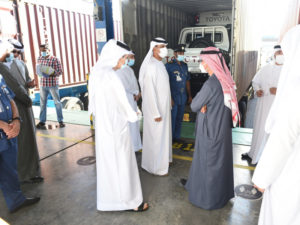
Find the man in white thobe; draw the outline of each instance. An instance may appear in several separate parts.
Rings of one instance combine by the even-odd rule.
[[[166,49],[167,42],[161,38],[154,38],[150,45],[150,49],[141,66],[139,76],[139,81],[142,93],[142,108],[144,117],[143,124],[143,141],[142,164],[142,168],[152,174],[163,176],[168,174],[169,163],[172,162],[172,145],[171,116],[171,98],[169,80],[168,74],[162,61],[167,55],[167,47]]]
[[[300,176],[299,178],[300,169],[300,105],[297,103],[300,97],[300,66],[299,62],[300,54],[300,47],[299,43],[300,37],[300,24],[290,30],[285,36],[282,42],[282,49],[286,59],[278,85],[278,93],[267,120],[266,129],[270,134],[270,136],[257,166],[252,180],[257,188],[264,193],[259,220],[259,225],[300,225]],[[271,120],[273,124],[268,124]]]
[[[133,110],[126,97],[126,93],[124,88],[115,71],[122,69],[130,51],[129,47],[123,43],[111,39],[103,48],[98,61],[91,71],[91,76],[89,90],[89,95],[90,99],[89,106],[89,112],[95,116],[95,127],[97,174],[97,209],[103,211],[114,211],[135,209],[139,211],[147,210],[148,206],[143,200],[141,186],[136,159],[132,146],[128,122],[137,122],[137,113]]]
[[[276,95],[277,86],[283,63],[283,54],[280,45],[276,45],[274,48],[274,63],[268,64],[265,66],[257,73],[252,81],[252,85],[255,92],[256,97],[258,98],[257,101],[254,120],[253,134],[251,148],[249,152],[242,155],[242,159],[252,159],[252,164],[256,164],[258,162],[267,140],[269,135],[265,131],[265,123],[271,107]]]
[[[126,91],[127,98],[131,106],[136,113],[138,110],[137,101],[138,101],[140,97],[140,93],[139,88],[136,77],[133,70],[130,66],[133,66],[135,61],[134,55],[135,54],[131,53],[128,59],[127,64],[123,69],[117,71],[117,73]],[[140,125],[139,121],[137,121],[133,123],[129,123],[129,127],[133,146],[134,151],[136,152],[142,149],[141,137],[140,132]]]

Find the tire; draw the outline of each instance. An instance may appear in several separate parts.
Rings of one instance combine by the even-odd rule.
[[[212,41],[205,38],[197,38],[199,39],[195,39],[190,45],[189,48],[200,48],[215,47],[214,43]],[[230,61],[230,57],[229,52],[222,49],[219,49],[222,53],[226,63],[227,67],[229,68]]]
[[[62,107],[65,109],[67,103],[69,99],[69,97],[65,97],[61,99]]]
[[[195,39],[189,46],[189,48],[202,48],[211,47],[215,47],[214,43],[212,41],[205,38],[197,38],[199,39]]]
[[[230,69],[230,64],[229,66],[230,62],[230,57],[229,52],[222,49],[219,49],[222,53],[225,60],[225,62],[228,68]]]
[[[88,92],[84,93],[83,92],[80,96],[80,100],[82,101],[84,108],[85,111],[89,110],[88,109],[88,103],[89,105],[88,96]]]
[[[244,99],[246,98],[241,98],[243,99],[239,101],[238,105],[241,119],[241,127],[244,127],[245,123],[247,108],[247,100]]]
[[[65,109],[72,111],[79,111],[84,110],[84,105],[82,101],[78,98],[74,97],[66,97],[61,100],[64,110]]]

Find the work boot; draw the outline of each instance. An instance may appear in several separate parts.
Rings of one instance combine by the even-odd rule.
[[[186,185],[187,181],[187,179],[181,178],[180,181],[181,185],[184,186]]]
[[[44,122],[39,122],[36,126],[37,130],[38,129],[46,130],[47,129]]]
[[[59,126],[60,128],[64,128],[65,126],[64,122],[60,121],[62,122],[59,122]]]
[[[250,161],[249,160],[251,161],[252,160],[250,156],[249,157],[248,153],[245,153],[241,155],[241,159],[244,160]]]

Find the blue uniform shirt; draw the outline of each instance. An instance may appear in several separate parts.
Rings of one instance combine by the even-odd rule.
[[[185,105],[187,100],[187,96],[186,83],[190,79],[190,75],[188,71],[188,67],[186,63],[182,62],[180,63],[181,65],[178,64],[176,59],[173,59],[173,60],[166,64],[166,69],[169,75],[171,94],[172,98],[174,102],[174,104],[181,105]]]
[[[0,75],[0,120],[6,122],[12,120],[12,110],[10,101],[14,98],[14,93],[7,87],[5,82],[1,74]],[[0,152],[8,149],[10,145],[16,142],[16,138],[10,139],[8,141],[6,134],[2,131],[4,130],[0,129]]]

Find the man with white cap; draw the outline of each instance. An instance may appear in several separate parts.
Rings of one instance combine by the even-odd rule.
[[[39,155],[38,150],[36,138],[36,134],[35,121],[33,113],[32,106],[31,102],[27,103],[27,102],[21,100],[25,92],[27,96],[30,100],[29,87],[34,87],[34,81],[30,78],[29,73],[27,67],[24,62],[17,58],[13,58],[10,62],[10,56],[7,60],[6,64],[9,69],[10,74],[14,77],[17,82],[17,86],[13,85],[9,87],[13,90],[13,91],[20,87],[24,90],[24,93],[20,93],[16,92],[16,97],[15,101],[18,108],[19,113],[23,121],[18,138],[18,170],[19,178],[21,182],[32,183],[38,183],[43,181],[40,171]],[[14,56],[18,55],[23,49],[23,45],[18,40],[12,39],[7,40],[14,46],[13,52]]]
[[[300,224],[300,216],[299,212],[300,204],[300,180],[299,176],[300,170],[300,106],[298,103],[300,95],[299,85],[300,87],[300,66],[299,62],[300,54],[300,47],[299,43],[300,35],[300,24],[287,32],[282,41],[281,46],[286,59],[282,69],[282,74],[279,79],[277,94],[267,119],[266,125],[265,129],[270,135],[258,164],[254,173],[252,181],[259,190],[264,192],[258,225],[280,225],[285,224],[292,225],[296,225]]]
[[[141,95],[140,94],[139,88],[136,77],[132,68],[130,67],[134,65],[135,61],[134,53],[132,52],[131,52],[126,62],[126,64],[123,69],[118,70],[116,71],[125,89],[128,100],[134,111],[138,111],[137,101],[138,101]],[[133,123],[129,123],[130,132],[134,151],[136,152],[142,149],[141,137],[140,132],[140,125],[139,121],[137,121]]]
[[[271,107],[276,95],[277,85],[281,71],[284,59],[282,51],[280,45],[276,45],[274,48],[274,63],[268,64],[261,69],[255,76],[252,82],[256,97],[258,98],[255,113],[254,122],[254,126],[252,142],[250,151],[248,153],[242,154],[242,159],[252,159],[252,164],[256,164],[258,162],[268,137],[264,129],[267,117],[269,113]]]
[[[125,67],[125,62],[130,53],[129,47],[125,44],[121,42],[113,40],[109,40],[103,48],[98,61],[91,71],[89,90],[89,112],[95,116],[95,130],[97,173],[97,209],[101,211],[118,211],[125,210],[144,211],[148,209],[148,204],[143,202],[143,197],[136,159],[130,137],[129,122],[136,122],[138,118],[137,113],[132,108],[126,96],[125,90],[116,72]]]
[[[15,39],[9,39],[8,41],[12,44],[14,48],[12,52],[14,56],[14,59],[13,59],[16,63],[18,67],[19,71],[26,82],[26,88],[33,88],[36,86],[35,81],[35,80],[30,78],[27,66],[21,58],[21,54],[24,53],[24,46],[22,43]]]
[[[154,38],[151,42],[149,51],[144,60],[141,66],[139,76],[139,81],[142,92],[142,108],[144,117],[143,124],[143,143],[142,164],[142,168],[152,174],[163,176],[168,174],[169,163],[172,162],[172,143],[171,114],[171,94],[170,90],[169,77],[165,67],[161,60],[167,56],[167,47],[166,49],[167,42],[161,38]]]

